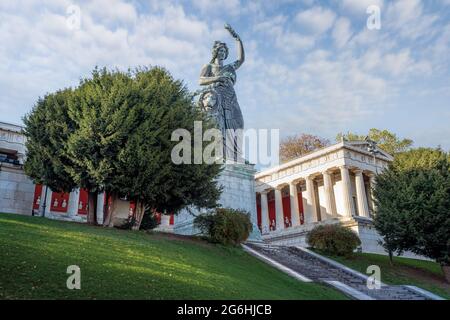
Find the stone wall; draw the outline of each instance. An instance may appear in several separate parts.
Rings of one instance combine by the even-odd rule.
[[[371,221],[364,218],[359,217],[355,217],[357,224],[351,227],[358,235],[361,241],[362,252],[369,253],[374,253],[378,254],[387,255],[387,253],[384,249],[379,243],[382,239],[382,238],[376,230]],[[414,254],[414,253],[408,251],[403,253],[402,253],[401,257],[414,258],[414,259],[429,260],[428,258]]]
[[[30,179],[26,176],[21,167],[7,164],[2,164],[0,168],[0,212],[7,213],[14,213],[18,214],[31,215],[34,195],[34,185]]]
[[[250,214],[253,225],[253,232],[249,240],[259,240],[261,239],[257,223],[255,188],[255,183],[254,176],[255,172],[253,165],[241,164],[226,164],[218,180],[223,189],[219,202],[222,207],[228,207],[236,209],[242,209],[248,211]],[[188,235],[194,235],[199,233],[193,226],[194,216],[187,210],[182,210],[175,218],[174,233]],[[195,215],[202,214],[198,210],[192,209],[192,210]]]

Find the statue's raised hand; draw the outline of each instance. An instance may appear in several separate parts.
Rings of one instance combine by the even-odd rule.
[[[237,40],[239,40],[239,37],[235,30],[227,23],[226,23],[224,27],[225,27],[226,31],[227,29],[228,31],[231,35],[231,36]]]

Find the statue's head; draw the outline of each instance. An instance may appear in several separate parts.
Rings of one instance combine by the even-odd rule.
[[[213,61],[217,58],[221,60],[225,60],[228,56],[228,48],[226,44],[220,41],[215,41],[213,45],[212,52],[212,61]]]
[[[210,111],[216,107],[218,98],[217,95],[217,93],[211,90],[210,90],[203,92],[200,97],[199,101],[203,110],[208,111]]]

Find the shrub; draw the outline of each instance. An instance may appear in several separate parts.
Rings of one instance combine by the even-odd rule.
[[[146,209],[139,227],[139,230],[151,230],[157,227],[158,226],[158,222],[156,217],[152,210]],[[114,227],[125,230],[132,230],[134,226],[135,226],[137,222],[135,217],[134,216],[130,216],[126,219],[124,219],[123,223]]]
[[[219,208],[214,211],[216,212],[201,215],[196,217],[194,221],[194,226],[200,230],[202,234],[206,235],[211,242],[226,245],[238,245],[246,240],[252,231],[252,224],[250,220],[249,213],[245,211],[228,208]]]
[[[151,230],[157,227],[158,225],[158,221],[156,217],[153,213],[146,210],[146,211],[143,216],[142,219],[139,230]]]
[[[315,227],[307,236],[307,243],[313,248],[321,250],[328,254],[342,256],[351,256],[353,251],[362,243],[356,233],[345,227],[339,224],[334,224],[332,225],[324,225]]]

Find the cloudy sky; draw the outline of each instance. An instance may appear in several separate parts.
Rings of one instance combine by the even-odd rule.
[[[214,40],[226,41],[230,47],[230,62],[236,57],[234,41],[222,27],[227,21],[237,30],[244,42],[247,60],[239,71],[236,89],[247,128],[280,128],[282,135],[305,132],[333,139],[337,132],[355,131],[364,134],[372,127],[389,129],[402,137],[412,138],[417,146],[441,146],[450,150],[450,0],[332,0],[328,1],[310,0],[252,1],[240,0],[144,1],[108,0],[83,1],[71,0],[0,0],[0,121],[20,123],[23,115],[30,110],[38,97],[63,87],[74,86],[96,66],[125,69],[140,65],[161,65],[169,69],[176,78],[183,79],[190,90],[197,90],[197,80],[201,67],[210,60],[211,46]],[[381,10],[381,29],[368,30],[366,8],[376,4]]]

